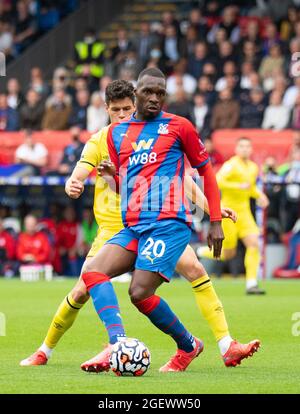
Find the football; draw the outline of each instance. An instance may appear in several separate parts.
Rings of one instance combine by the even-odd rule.
[[[128,338],[123,341],[117,342],[113,347],[110,357],[110,366],[112,371],[118,376],[141,376],[145,374],[149,368],[151,359],[150,352],[146,345],[142,342],[137,339],[132,338]]]

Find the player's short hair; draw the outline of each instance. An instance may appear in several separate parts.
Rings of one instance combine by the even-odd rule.
[[[108,84],[105,91],[105,101],[108,106],[110,102],[127,98],[129,98],[134,104],[135,100],[134,87],[131,82],[130,82],[123,80],[115,80]]]
[[[248,137],[239,137],[236,142],[237,143],[239,143],[241,141],[249,141],[247,142],[252,143],[252,140]]]
[[[142,70],[139,75],[138,78],[137,83],[140,83],[143,77],[146,76],[150,76],[160,78],[164,80],[166,79],[165,75],[163,73],[160,69],[156,68],[147,68],[143,70]]]

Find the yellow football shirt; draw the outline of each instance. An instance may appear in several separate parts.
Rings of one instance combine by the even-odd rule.
[[[97,175],[95,184],[94,203],[94,212],[95,218],[100,229],[118,232],[123,228],[123,225],[121,217],[121,200],[120,195],[115,193],[109,186],[104,179]],[[102,128],[99,132],[92,135],[85,145],[81,158],[78,162],[77,165],[85,169],[90,172],[99,165],[101,161],[109,159],[109,156],[107,142],[107,137],[109,126]]]
[[[258,166],[251,160],[244,161],[239,156],[234,156],[225,162],[217,174],[217,181],[222,194],[222,205],[229,207],[239,212],[242,212],[250,208],[250,198],[258,198],[261,193],[256,184],[258,173]],[[249,189],[241,189],[240,186],[244,183],[249,183],[250,185]]]

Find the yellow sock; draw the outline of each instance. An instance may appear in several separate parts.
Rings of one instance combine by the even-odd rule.
[[[204,275],[191,283],[195,296],[198,307],[204,317],[207,321],[217,341],[221,340],[224,336],[229,336],[229,331],[222,304],[217,295],[208,275]]]
[[[60,305],[51,323],[44,342],[50,349],[53,349],[57,344],[60,339],[69,328],[71,327],[77,316],[79,311],[83,305],[75,302],[70,293],[63,301]]]
[[[260,256],[259,249],[256,247],[247,247],[246,250],[244,262],[245,266],[246,274],[246,282],[248,287],[250,287],[257,284],[257,277],[260,260]]]

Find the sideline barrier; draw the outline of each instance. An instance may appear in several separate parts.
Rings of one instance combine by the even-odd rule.
[[[227,159],[233,155],[236,141],[239,137],[245,136],[251,138],[253,142],[254,151],[253,158],[258,164],[262,163],[266,157],[272,155],[276,157],[278,163],[286,162],[292,142],[293,130],[287,130],[278,131],[257,129],[224,129],[215,131],[212,136],[216,149]],[[34,139],[39,142],[42,142],[47,148],[49,152],[49,170],[55,169],[60,161],[64,147],[69,144],[71,139],[69,131],[39,131],[33,133]],[[9,164],[14,163],[14,156],[16,148],[23,143],[24,136],[23,132],[2,132],[0,135],[0,144],[1,162]],[[82,142],[86,142],[90,138],[91,134],[84,130],[81,135]]]
[[[24,265],[20,266],[20,277],[21,281],[26,282],[33,282],[42,280],[51,281],[53,278],[53,266],[50,264],[42,265],[34,264],[32,265]]]

